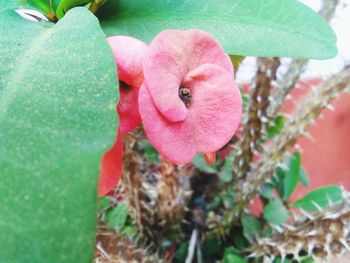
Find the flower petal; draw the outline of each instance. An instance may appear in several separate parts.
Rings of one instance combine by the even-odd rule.
[[[117,138],[115,143],[109,151],[105,153],[102,159],[100,173],[98,189],[98,195],[101,196],[105,195],[112,190],[113,190],[119,181],[122,175],[122,167],[123,145],[123,138],[119,130],[118,133]]]
[[[112,50],[115,60],[117,67],[118,74],[118,78],[126,83],[131,86],[136,87],[140,87],[143,81],[142,61],[147,50],[148,46],[144,43],[136,38],[125,36],[114,36],[106,38]]]
[[[195,143],[192,139],[192,127],[183,122],[171,122],[162,115],[157,109],[154,104],[151,96],[147,88],[145,83],[140,87],[139,98],[139,106],[144,128],[148,138],[152,144],[163,157],[169,161],[176,164],[183,164],[190,161],[195,154]]]
[[[193,70],[204,63],[211,63],[222,67],[233,75],[233,68],[232,63],[219,44],[212,36],[205,32],[200,30],[189,30],[185,31],[175,30],[165,30],[160,33],[152,42],[143,63],[143,67],[145,79],[147,86],[155,104],[159,111],[169,120],[173,122],[184,121],[188,115],[186,107],[178,96],[178,90],[185,76],[189,71]]]
[[[239,125],[242,111],[242,100],[240,92],[233,78],[234,77],[221,67],[211,64],[203,64],[186,76],[185,85],[191,89],[192,93],[192,102],[189,108],[189,114],[187,123],[192,126],[193,137],[196,143],[196,151],[201,153],[212,152],[217,150],[224,146],[233,136]]]

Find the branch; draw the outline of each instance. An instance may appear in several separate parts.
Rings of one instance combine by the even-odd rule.
[[[244,177],[250,168],[254,153],[260,148],[259,143],[260,138],[265,125],[269,121],[266,111],[269,105],[269,99],[271,86],[271,82],[276,79],[276,72],[280,64],[279,58],[268,59],[270,58],[262,58],[258,60],[259,65],[256,77],[255,86],[252,90],[251,101],[246,118],[247,120],[244,126],[242,138],[238,146],[239,151],[236,160],[236,166],[238,166],[236,173],[239,178]]]
[[[287,255],[292,255],[295,260],[301,262],[300,254],[306,254],[307,257],[315,257],[322,258],[340,255],[344,252],[350,252],[350,225],[347,223],[350,222],[350,194],[343,191],[343,196],[344,200],[335,204],[329,204],[330,206],[322,211],[313,214],[303,211],[306,217],[301,221],[296,222],[292,225],[281,226],[278,233],[268,238],[259,239],[257,243],[253,245],[246,251],[250,253],[249,257],[262,257],[268,262],[273,262],[276,257],[281,257],[282,263]]]

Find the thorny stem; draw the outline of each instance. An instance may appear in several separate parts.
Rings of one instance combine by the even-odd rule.
[[[93,0],[89,8],[89,9],[92,13],[96,14],[97,10],[108,0]]]
[[[248,112],[247,120],[244,129],[242,139],[238,147],[239,153],[236,159],[236,166],[238,166],[237,176],[240,178],[244,177],[249,170],[253,157],[255,151],[259,150],[259,140],[265,124],[269,122],[266,111],[269,105],[269,99],[271,86],[271,82],[276,79],[276,72],[280,64],[279,58],[260,58],[258,61],[259,65],[255,82],[255,86],[252,90],[251,101]]]
[[[229,231],[234,223],[238,220],[240,215],[250,202],[257,194],[262,184],[270,180],[276,167],[283,157],[287,149],[295,144],[299,137],[307,135],[305,131],[308,126],[314,122],[324,109],[328,107],[331,101],[339,97],[340,93],[349,88],[350,84],[350,66],[347,66],[337,74],[330,78],[314,91],[312,89],[306,97],[304,101],[300,106],[298,111],[292,115],[286,124],[287,129],[285,129],[271,141],[271,145],[269,146],[269,150],[263,153],[258,161],[251,170],[246,178],[237,181],[234,188],[236,189],[235,196],[235,207],[230,211],[225,212],[222,219],[222,227],[225,232]],[[222,234],[218,229],[211,229],[206,233],[206,237],[211,238]]]

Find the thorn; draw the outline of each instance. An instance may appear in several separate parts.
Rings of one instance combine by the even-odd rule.
[[[331,104],[329,104],[325,107],[328,109],[332,111],[335,111],[335,107]]]
[[[277,225],[271,225],[273,229],[274,230],[279,233],[283,233],[284,231],[284,230],[281,226]]]
[[[314,241],[313,243],[312,241],[308,243],[308,247],[307,250],[308,256],[311,256],[312,254],[312,252],[314,248]]]
[[[267,123],[269,122],[269,119],[265,116],[261,116],[260,120],[262,121],[260,122]]]
[[[310,220],[314,220],[315,218],[315,216],[314,216],[305,210],[301,208],[299,208],[299,210],[306,218]]]
[[[345,247],[348,252],[350,252],[350,248],[347,242],[344,238],[340,239],[339,238],[339,242]]]
[[[250,254],[246,257],[249,258],[253,258],[257,256],[257,254],[258,253],[254,252]]]
[[[319,212],[323,212],[324,210],[323,209],[319,204],[312,200],[311,202]]]

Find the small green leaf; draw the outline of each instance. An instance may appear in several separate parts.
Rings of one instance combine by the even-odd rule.
[[[123,232],[121,233],[129,236],[135,236],[135,235],[138,231],[138,230],[135,226],[129,225],[127,226],[125,226],[122,230],[121,232]]]
[[[58,19],[61,19],[65,14],[66,13],[72,8],[86,4],[91,2],[93,0],[62,0],[58,6],[56,10],[56,15]]]
[[[231,186],[231,188],[228,188],[226,192],[223,196],[222,198],[223,204],[226,210],[227,209],[232,209],[234,205],[234,190]]]
[[[302,209],[310,211],[317,211],[317,205],[323,208],[328,206],[330,201],[334,203],[337,202],[341,201],[343,199],[343,195],[341,187],[337,185],[331,185],[327,186],[321,187],[312,191],[308,193],[303,197],[297,200],[291,204],[291,206],[296,207],[302,208]]]
[[[128,208],[126,204],[120,203],[122,204],[118,204],[114,209],[109,210],[106,214],[106,222],[107,226],[108,226],[115,229],[119,231],[120,230],[125,226],[126,221],[128,217]]]
[[[278,115],[268,127],[266,130],[266,136],[270,139],[271,139],[280,133],[284,127],[285,123],[285,117],[281,115]]]
[[[279,197],[283,198],[284,194],[284,181],[286,172],[285,171],[282,167],[278,166],[277,166],[275,170],[275,174],[272,179],[273,184],[277,191],[279,195]]]
[[[243,233],[246,239],[247,239],[251,242],[255,240],[260,234],[262,227],[261,223],[257,218],[252,215],[246,214],[244,214],[241,218],[241,223],[243,227]]]
[[[8,6],[6,7],[15,9],[20,8],[24,8],[33,9],[41,12],[46,15],[50,13],[54,13],[54,12],[60,1],[61,0],[9,0],[11,1],[6,1]],[[0,11],[5,9],[7,8],[3,8],[3,3],[1,3],[0,10]],[[51,1],[51,6],[50,4]]]
[[[174,258],[182,262],[184,262],[186,258],[187,254],[188,247],[188,243],[181,243],[177,249],[175,253]]]
[[[260,190],[260,196],[267,199],[271,199],[275,198],[275,195],[273,193],[273,185],[269,184],[270,183],[267,183],[263,184]]]
[[[240,64],[245,58],[245,56],[235,55],[230,55],[230,58],[232,63],[234,67],[235,73],[238,69]]]
[[[283,260],[279,257],[275,259],[274,262],[275,263],[291,263],[293,262],[289,259],[285,259],[282,261]]]
[[[300,154],[299,152],[295,152],[288,159],[287,164],[287,169],[285,173],[284,184],[284,194],[283,198],[287,201],[295,189],[299,181],[300,176],[301,158]]]
[[[302,259],[301,263],[314,263],[315,262],[313,258],[311,257],[306,257],[308,258]]]
[[[246,263],[246,262],[243,258],[238,255],[237,254],[237,250],[233,247],[227,247],[224,254],[224,258],[223,263]]]
[[[192,162],[193,161],[194,166],[204,173],[215,174],[218,172],[216,167],[217,165],[218,164],[211,165],[211,166],[207,164],[205,160],[204,155],[200,154],[198,154],[193,158]]]
[[[301,167],[300,172],[300,176],[299,180],[303,186],[308,187],[310,183],[310,180],[308,175],[303,167]]]
[[[150,164],[158,164],[160,160],[159,159],[159,154],[151,144],[148,140],[144,140],[140,145],[140,148],[141,152],[146,159]]]
[[[235,152],[232,151],[226,158],[224,164],[224,165],[218,174],[218,176],[222,181],[227,183],[232,181],[233,177],[233,172],[232,168],[234,163],[235,155],[236,155]]]
[[[284,205],[283,205],[282,201],[278,199],[275,199],[270,202],[270,203],[266,205],[264,209],[263,216],[265,219],[271,223],[276,224],[281,224],[285,223],[288,219],[288,211]]]
[[[198,0],[194,1],[174,0],[170,1],[158,0],[145,0],[139,1],[119,0],[117,1],[109,1],[100,9],[98,14],[100,18],[102,27],[108,35],[130,35],[149,43],[160,31],[167,29],[190,29],[197,28],[211,33],[223,46],[226,53],[245,56],[258,56],[273,57],[277,56],[324,59],[333,57],[337,54],[336,45],[336,36],[330,26],[316,13],[306,6],[295,0],[266,0],[262,1],[250,0],[239,1],[227,0]]]
[[[208,240],[205,240],[202,246],[203,253],[207,256],[213,255],[214,254],[218,252],[221,248],[222,244],[222,240],[220,239],[212,239]]]

